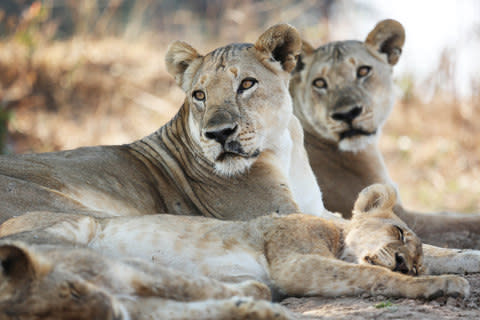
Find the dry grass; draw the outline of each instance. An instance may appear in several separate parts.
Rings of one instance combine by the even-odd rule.
[[[476,120],[480,107],[477,100],[467,101],[456,101],[444,96],[438,96],[427,105],[415,100],[408,103],[398,103],[385,128],[381,146],[393,179],[399,184],[402,197],[405,204],[409,207],[424,210],[446,210],[466,212],[480,212],[480,123]]]

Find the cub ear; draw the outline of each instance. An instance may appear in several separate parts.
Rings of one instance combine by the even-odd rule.
[[[0,244],[0,259],[1,275],[9,280],[14,281],[25,280],[43,276],[51,270],[51,266],[49,263],[45,262],[43,258],[36,254],[23,243],[6,243]]]
[[[194,48],[185,42],[181,41],[175,41],[169,45],[165,58],[167,70],[175,79],[178,85],[183,88],[185,83],[188,78],[188,74],[186,74],[186,71],[191,64],[196,60],[202,57]]]
[[[279,24],[270,28],[261,35],[255,44],[255,47],[260,55],[262,61],[267,61],[271,59],[280,62],[283,70],[289,73],[296,67],[296,58],[300,53],[302,45],[302,41],[298,32],[295,28],[287,24]]]
[[[389,64],[394,65],[397,63],[400,57],[405,40],[405,31],[402,25],[397,21],[391,19],[387,19],[379,22],[375,27],[368,35],[365,41],[366,44],[370,46],[375,50],[379,52],[387,55],[387,60]]]
[[[363,189],[360,193],[354,205],[354,213],[369,212],[380,210],[387,210],[392,209],[395,204],[397,200],[396,193],[395,189],[391,186],[383,184],[374,184]]]

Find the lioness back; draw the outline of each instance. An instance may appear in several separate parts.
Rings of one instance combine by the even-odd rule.
[[[84,147],[76,150],[28,155],[0,156],[0,185],[5,186],[0,192],[0,223],[12,216],[17,216],[29,211],[46,210],[57,212],[78,212],[98,210],[98,215],[138,215],[146,213],[163,212],[167,209],[160,195],[154,179],[145,164],[140,161],[133,150],[126,146]]]

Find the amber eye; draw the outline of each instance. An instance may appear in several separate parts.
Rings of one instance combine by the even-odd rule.
[[[243,80],[242,81],[237,91],[240,93],[244,91],[253,87],[257,81],[256,79],[252,78],[247,78]]]
[[[205,99],[205,94],[204,92],[200,90],[195,90],[197,91],[194,91],[192,95],[194,98],[195,99],[199,101],[204,101]]]
[[[362,78],[370,74],[371,68],[372,67],[366,66],[360,66],[357,70],[357,76],[358,78]]]
[[[321,89],[327,89],[327,83],[325,79],[323,78],[318,78],[314,80],[313,81],[312,83],[314,87]]]

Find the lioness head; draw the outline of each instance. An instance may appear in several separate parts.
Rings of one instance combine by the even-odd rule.
[[[392,67],[398,62],[405,39],[404,29],[399,22],[392,20],[384,20],[377,24],[375,28],[369,33],[365,41],[348,41],[332,42],[315,49],[305,41],[300,60],[292,78],[290,91],[294,100],[295,113],[300,119],[305,129],[339,145],[340,150],[357,151],[364,148],[375,140],[393,105],[393,96]]]
[[[65,263],[53,263],[40,253],[20,243],[1,243],[0,248],[0,264],[2,271],[0,275],[0,319],[74,319],[78,320],[97,319],[122,319],[122,313],[115,299],[105,291],[86,281],[81,277],[94,275],[86,268],[78,267],[82,272],[72,272],[63,267]],[[90,264],[89,268],[94,268]]]
[[[412,275],[424,274],[422,244],[420,240],[393,212],[393,207],[396,202],[396,194],[393,187],[380,184],[374,184],[362,190],[354,206],[353,217],[346,230],[347,234],[345,238],[345,254],[350,256],[345,259],[362,264],[369,264],[382,266],[394,271]]]
[[[185,42],[177,41],[171,44],[166,55],[167,69],[187,95],[183,106],[188,114],[188,127],[194,142],[198,145],[207,159],[214,163],[214,167],[219,174],[228,176],[243,172],[251,165],[263,150],[278,148],[278,143],[284,136],[289,120],[292,115],[292,105],[288,90],[290,74],[296,64],[296,57],[301,51],[301,40],[298,33],[293,27],[284,24],[272,27],[259,37],[255,44],[233,44],[217,49],[203,56]]]

